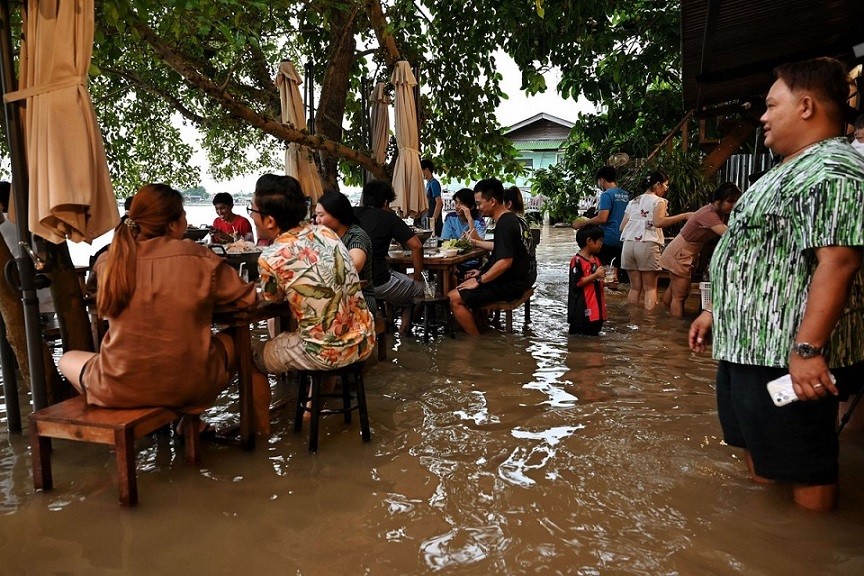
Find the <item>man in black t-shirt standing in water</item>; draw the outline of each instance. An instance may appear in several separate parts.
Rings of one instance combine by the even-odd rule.
[[[536,269],[531,265],[530,252],[531,235],[527,225],[505,207],[503,200],[503,184],[497,179],[480,180],[475,186],[475,198],[481,214],[495,219],[494,241],[491,256],[482,269],[468,271],[463,282],[449,293],[451,309],[457,322],[470,335],[478,335],[479,331],[471,310],[492,302],[517,300],[532,286],[536,278]]]

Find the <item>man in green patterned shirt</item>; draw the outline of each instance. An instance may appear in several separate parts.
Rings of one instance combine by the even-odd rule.
[[[713,331],[713,355],[719,360],[717,379],[718,414],[727,444],[744,448],[752,479],[758,481],[791,483],[795,502],[808,509],[827,510],[837,506],[839,444],[835,431],[839,396],[846,382],[864,377],[864,272],[861,267],[864,236],[864,162],[843,137],[849,85],[843,64],[833,59],[820,58],[778,67],[766,101],[767,110],[762,117],[766,145],[784,161],[761,178],[739,201],[710,263],[714,312],[703,312],[691,325],[689,339],[693,351],[704,351],[709,332]],[[774,405],[764,385],[789,372],[798,401],[780,408]]]

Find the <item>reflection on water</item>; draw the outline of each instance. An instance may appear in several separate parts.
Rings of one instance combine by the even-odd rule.
[[[538,250],[540,265],[531,326],[526,334],[489,333],[478,339],[395,339],[389,360],[369,373],[367,384],[373,440],[362,444],[357,423],[346,428],[338,418],[323,420],[319,454],[307,455],[305,434],[294,435],[287,412],[274,417],[274,436],[250,454],[232,446],[207,444],[201,470],[185,467],[181,448],[165,435],[141,441],[138,462],[140,506],[132,511],[117,506],[113,454],[99,446],[54,442],[54,492],[36,494],[32,488],[26,437],[2,433],[0,451],[0,573],[173,574],[182,563],[190,573],[331,574],[420,574],[438,572],[468,574],[864,574],[864,499],[859,487],[864,463],[861,432],[844,432],[841,459],[843,494],[839,513],[819,516],[795,509],[786,490],[750,484],[737,454],[719,442],[713,395],[714,362],[685,348],[686,322],[625,307],[622,294],[609,295],[610,319],[600,338],[566,336],[566,264],[575,249],[571,230],[545,230]],[[221,426],[236,421],[236,401],[228,394],[207,416]]]

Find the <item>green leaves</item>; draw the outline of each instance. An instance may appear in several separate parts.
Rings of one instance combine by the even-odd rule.
[[[635,158],[646,153],[680,117],[679,6],[671,0],[634,0],[624,3],[607,0],[536,0],[533,4],[508,0],[388,0],[383,9],[401,55],[420,68],[420,154],[435,158],[442,174],[453,180],[469,180],[494,175],[505,178],[522,170],[512,146],[502,135],[494,111],[506,96],[501,89],[502,73],[494,53],[503,49],[519,65],[524,92],[535,95],[549,90],[544,72],[553,67],[562,71],[558,91],[567,98],[587,97],[603,109],[603,114],[581,117],[568,148],[568,175],[593,171],[611,151],[625,150]],[[332,120],[342,127],[342,144],[352,150],[365,151],[368,145],[361,138],[364,113],[360,104],[360,77],[386,78],[390,75],[365,12],[365,5],[357,0],[289,0],[282,2],[255,0],[107,0],[97,3],[97,23],[91,81],[97,115],[104,130],[112,171],[120,194],[129,194],[146,178],[157,178],[185,188],[197,184],[198,174],[190,165],[195,146],[203,149],[216,179],[226,179],[260,170],[280,170],[285,143],[264,133],[190,84],[141,39],[136,24],[145,23],[171,51],[181,56],[188,67],[212,80],[233,99],[273,122],[279,122],[278,96],[272,81],[279,60],[291,57],[302,71],[305,62],[314,64],[312,81],[318,89],[335,69],[329,60],[339,40],[339,28],[350,15],[356,23],[359,54],[347,69],[349,77],[340,93],[316,93],[317,109],[333,99],[343,100],[344,116]],[[178,118],[201,133],[194,146],[184,142],[177,127]],[[362,176],[344,156],[339,166],[347,179],[359,181]]]

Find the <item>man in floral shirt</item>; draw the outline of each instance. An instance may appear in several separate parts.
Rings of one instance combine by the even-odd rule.
[[[298,182],[292,177],[267,174],[259,178],[249,211],[260,237],[271,239],[273,243],[264,249],[258,263],[263,300],[277,302],[288,301],[297,330],[283,332],[267,342],[253,342],[253,353],[256,369],[253,388],[257,430],[263,434],[269,433],[269,414],[270,392],[266,374],[297,370],[327,370],[346,366],[369,357],[375,344],[374,319],[363,298],[359,278],[347,250],[336,234],[327,228],[306,222],[307,205]]]

